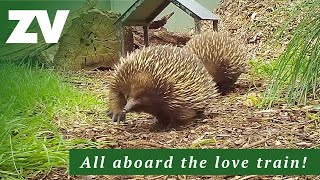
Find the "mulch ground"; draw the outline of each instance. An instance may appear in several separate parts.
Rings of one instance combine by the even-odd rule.
[[[66,139],[82,138],[97,142],[108,142],[96,148],[222,148],[236,149],[245,148],[261,148],[265,149],[278,148],[313,148],[320,147],[320,112],[311,106],[304,106],[290,107],[285,104],[279,104],[270,109],[259,109],[254,106],[255,102],[266,89],[266,81],[254,79],[248,75],[244,75],[238,80],[235,90],[225,96],[219,96],[214,107],[210,108],[204,117],[174,129],[156,132],[150,130],[154,122],[151,116],[143,114],[134,114],[129,116],[127,124],[113,125],[103,112],[89,112],[95,116],[95,122],[86,123],[82,121],[67,127],[61,127],[61,132]],[[274,30],[282,24],[288,11],[272,14],[279,7],[287,7],[294,1],[270,1],[264,0],[259,2],[246,0],[240,1],[224,0],[217,11],[222,20],[222,29],[230,32],[246,42],[253,58],[260,54],[268,59],[275,58],[278,54],[273,46],[269,47],[266,52],[260,50]],[[320,179],[320,176],[203,176],[76,176],[70,177],[65,169],[54,169],[47,174],[40,174],[34,179],[136,179],[227,179],[234,180],[257,179],[289,180],[302,179]],[[92,71],[66,75],[68,79],[80,89],[88,89],[107,101],[107,79],[109,72],[105,71]],[[319,100],[310,104],[320,104]],[[86,77],[85,81],[78,77]]]
[[[284,105],[279,105],[271,109],[258,109],[253,106],[251,101],[252,97],[265,90],[265,86],[263,82],[249,80],[245,74],[237,83],[235,88],[232,92],[225,96],[219,96],[213,108],[209,109],[204,117],[176,128],[165,131],[151,131],[150,129],[154,123],[152,116],[141,114],[135,114],[129,117],[126,124],[112,124],[110,120],[105,116],[97,117],[95,122],[86,124],[82,123],[76,123],[72,126],[67,128],[61,128],[61,132],[66,139],[82,138],[97,142],[109,142],[96,148],[222,148],[232,148],[236,149],[245,148],[262,148],[266,149],[275,148],[315,148],[320,146],[320,135],[319,112],[312,109],[312,106],[296,107],[289,108]],[[287,176],[191,176],[86,176],[80,176],[70,177],[66,171],[62,169],[54,169],[48,174],[39,174],[35,179],[235,179],[320,179],[320,177],[308,176],[301,176],[297,177]],[[102,98],[106,98],[107,85],[106,82],[109,72],[93,72],[84,72],[70,77],[85,77],[99,83],[88,83],[77,80],[77,84],[79,88],[87,88],[99,94]],[[318,117],[317,120],[308,117],[311,115]]]

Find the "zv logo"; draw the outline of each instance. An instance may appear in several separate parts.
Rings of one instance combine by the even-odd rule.
[[[69,10],[57,10],[55,18],[51,28],[50,20],[48,14],[46,10],[9,10],[9,20],[19,20],[19,22],[11,34],[6,43],[37,43],[37,33],[26,33],[27,30],[35,17],[36,17],[46,43],[57,43],[59,39],[65,23],[69,14]]]

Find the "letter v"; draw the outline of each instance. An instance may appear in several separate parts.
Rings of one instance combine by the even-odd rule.
[[[48,43],[57,43],[59,39],[64,26],[68,16],[69,12],[69,10],[58,10],[56,13],[53,24],[52,25],[52,29],[51,27],[50,20],[47,11],[46,11],[40,10],[42,11],[38,11],[36,16],[40,27],[44,38],[47,44]]]

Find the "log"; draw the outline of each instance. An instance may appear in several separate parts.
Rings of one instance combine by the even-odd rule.
[[[181,47],[185,45],[190,39],[191,37],[189,33],[181,32],[171,32],[166,29],[166,28],[163,27],[159,29],[150,29],[148,34],[149,36],[149,45],[155,45],[159,44],[163,45],[168,44]],[[144,40],[143,29],[139,29],[138,28],[134,29],[133,33],[135,48],[136,49],[142,48],[144,45]]]
[[[171,13],[163,17],[159,20],[155,21],[152,21],[149,26],[149,29],[157,29],[164,26],[167,22],[172,16],[174,13],[174,12]]]
[[[101,66],[111,67],[118,61],[119,57],[118,53],[119,51],[119,47],[118,42],[116,38],[116,27],[114,24],[117,19],[118,19],[119,15],[115,13],[109,12],[104,12],[100,10],[96,9],[92,9],[82,14],[78,17],[74,19],[71,25],[68,29],[64,36],[61,37],[59,47],[55,56],[54,57],[54,63],[56,68],[63,70],[71,70],[90,69],[94,69]]]

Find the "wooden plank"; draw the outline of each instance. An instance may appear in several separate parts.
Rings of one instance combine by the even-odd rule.
[[[149,45],[149,35],[148,34],[149,26],[143,26],[144,34],[144,41],[145,47],[148,47]]]
[[[117,26],[117,39],[119,43],[119,57],[122,57],[124,54],[124,31],[123,33],[124,29],[124,28],[122,24],[120,23],[118,23]]]
[[[145,26],[149,24],[148,22],[144,21],[136,21],[130,20],[132,21],[127,21],[123,24],[126,26]]]
[[[213,29],[214,31],[218,31],[218,21],[217,20],[213,20]]]
[[[200,34],[201,32],[201,20],[198,18],[194,18],[195,28],[195,32],[196,34]]]

